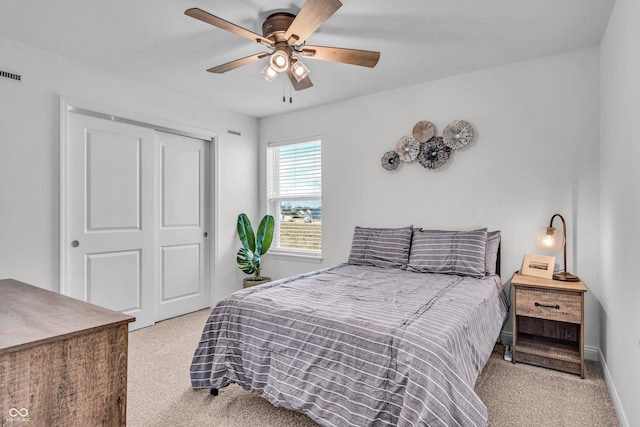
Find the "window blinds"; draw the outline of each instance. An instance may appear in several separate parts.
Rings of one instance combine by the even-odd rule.
[[[268,146],[267,159],[268,176],[267,185],[269,212],[276,220],[276,232],[274,238],[275,247],[283,250],[300,251],[321,251],[322,214],[321,197],[321,142],[317,140],[303,142],[271,144]]]

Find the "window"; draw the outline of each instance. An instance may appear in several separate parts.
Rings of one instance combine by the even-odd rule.
[[[272,249],[275,253],[317,257],[321,255],[322,235],[321,170],[321,141],[316,138],[302,141],[273,143],[268,144],[267,153],[267,189],[268,213],[274,216],[275,228]]]

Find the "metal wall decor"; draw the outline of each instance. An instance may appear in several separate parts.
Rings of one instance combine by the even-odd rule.
[[[382,167],[387,170],[393,170],[397,169],[400,163],[400,159],[398,154],[393,150],[385,153],[381,160]]]
[[[442,167],[452,158],[454,151],[463,148],[472,141],[474,134],[473,126],[469,122],[462,120],[456,120],[448,124],[444,129],[442,136],[436,136],[435,128],[433,124],[425,119],[415,124],[412,131],[412,136],[405,135],[398,140],[394,149],[385,153],[381,160],[381,164],[384,169],[391,171],[398,169],[401,162],[410,163],[417,159],[417,162],[425,168],[433,170]]]
[[[443,143],[443,137],[435,136],[423,144],[421,144],[421,150],[417,161],[424,167],[430,169],[435,169],[444,165],[448,160],[452,152],[451,148]]]
[[[412,135],[418,142],[422,143],[427,141],[433,137],[435,133],[435,129],[432,123],[428,121],[424,120],[416,123],[413,128]]]
[[[463,120],[456,120],[446,126],[443,132],[443,140],[446,145],[453,149],[460,149],[469,143],[473,137],[473,128],[471,124]]]
[[[398,141],[395,147],[395,151],[399,156],[400,160],[404,162],[410,162],[416,159],[420,151],[420,143],[415,139],[411,136],[402,136]]]

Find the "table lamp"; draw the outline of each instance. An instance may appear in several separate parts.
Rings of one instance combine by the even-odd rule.
[[[574,282],[580,281],[579,277],[566,271],[567,262],[566,245],[566,223],[561,214],[554,214],[551,218],[549,226],[541,228],[534,236],[534,245],[540,250],[551,252],[557,252],[562,248],[564,252],[564,267],[563,272],[556,273],[552,276],[554,280]],[[562,222],[563,230],[561,234],[560,231],[553,227],[553,220],[558,216]]]

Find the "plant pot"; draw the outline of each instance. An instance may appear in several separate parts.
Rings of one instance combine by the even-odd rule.
[[[272,281],[271,280],[271,278],[267,277],[261,277],[257,279],[253,277],[249,277],[251,278],[247,278],[243,279],[243,288],[247,288],[253,286],[258,285]]]

